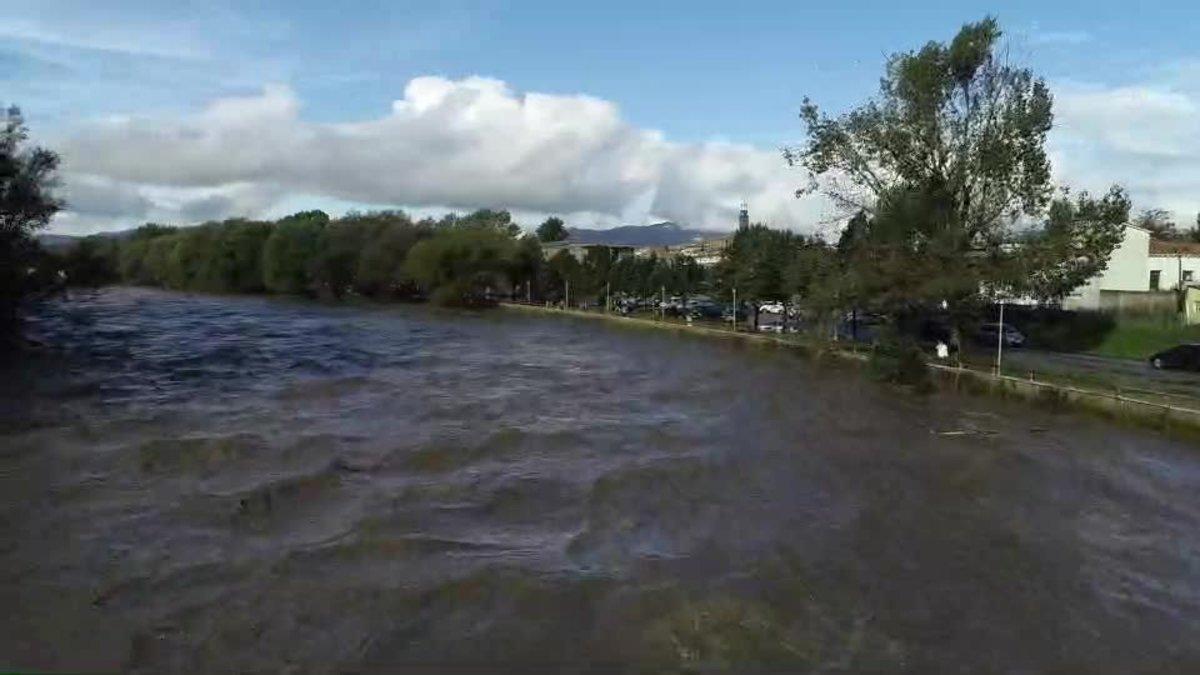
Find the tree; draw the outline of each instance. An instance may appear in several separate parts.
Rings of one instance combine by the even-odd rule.
[[[96,287],[114,282],[118,277],[118,252],[116,240],[101,236],[89,236],[79,241],[62,256],[59,267],[67,273],[67,283],[71,285]]]
[[[381,211],[367,214],[350,213],[342,220],[367,222],[373,229],[373,236],[369,244],[362,251],[359,258],[356,279],[357,288],[360,293],[370,296],[413,297],[418,293],[417,285],[405,267],[405,260],[412,247],[419,241],[433,235],[433,226],[427,222],[413,223],[407,215],[399,211]]]
[[[1183,232],[1181,236],[1183,240],[1195,243],[1200,243],[1200,213],[1198,213],[1195,220],[1195,226]]]
[[[1150,232],[1151,236],[1156,239],[1167,240],[1174,240],[1180,238],[1180,233],[1169,212],[1160,208],[1143,209],[1133,220],[1132,224]]]
[[[314,262],[313,279],[320,287],[336,298],[340,298],[343,294],[356,288],[358,283],[359,262],[365,249],[372,247],[375,232],[368,223],[355,220],[338,220],[323,229],[318,246],[319,251]]]
[[[1028,232],[1008,285],[1044,302],[1058,301],[1104,270],[1108,261],[1108,255],[1122,240],[1131,202],[1122,190],[1115,188],[1098,200],[1084,191],[1073,200],[1065,193],[1049,207],[1046,223],[1042,228]]]
[[[521,237],[516,246],[513,263],[510,269],[510,279],[512,287],[522,299],[526,298],[522,288],[527,288],[529,297],[542,298],[544,291],[539,281],[543,275],[544,263],[544,258],[540,241],[536,236],[525,235]]]
[[[1059,262],[1046,254],[1063,248],[1030,246],[1029,241],[1042,241],[1024,232],[1030,222],[1042,222],[1054,191],[1044,144],[1053,121],[1050,91],[1041,79],[995,55],[1002,32],[993,18],[964,26],[949,44],[930,42],[918,51],[894,55],[889,61],[876,98],[840,117],[828,117],[806,98],[801,112],[809,135],[804,147],[785,152],[786,160],[809,170],[809,190],[819,190],[859,216],[839,247],[848,267],[839,282],[892,314],[909,313],[947,304],[959,319],[992,298],[1025,290],[1013,270],[1064,280]],[[1090,261],[1105,261],[1113,249],[1112,222],[1088,218],[1074,221],[1070,247],[1087,246],[1087,251],[1071,250]]]
[[[329,222],[329,217],[322,211],[308,211],[295,214],[278,221],[264,246],[263,259],[264,283],[269,291],[288,294],[307,294],[313,291],[314,272],[323,230]]]
[[[222,291],[244,293],[260,292],[265,290],[263,268],[263,254],[266,243],[274,227],[269,223],[236,219],[225,221],[221,226],[218,246],[221,263],[218,271]]]
[[[414,280],[429,292],[434,303],[447,305],[473,305],[485,302],[488,289],[495,290],[503,284],[514,260],[515,241],[505,228],[469,226],[441,228],[432,236],[415,244],[408,254],[405,267]]]
[[[557,217],[550,217],[537,227],[536,233],[539,240],[546,243],[561,241],[568,238],[569,234],[565,226],[564,221]]]
[[[889,59],[878,98],[840,117],[826,117],[810,99],[804,101],[801,116],[808,128],[809,140],[805,147],[784,153],[789,162],[806,167],[813,178],[825,177],[827,194],[847,206],[871,212],[884,194],[898,186],[925,189],[945,202],[955,221],[971,235],[985,236],[1015,214],[1038,215],[1051,196],[1050,165],[1043,146],[1052,123],[1051,96],[1043,81],[1026,69],[1012,67],[993,56],[1002,31],[993,17],[982,21],[964,26],[949,45],[932,41],[917,52],[897,54]],[[837,188],[841,178],[851,181],[846,190]]]
[[[37,252],[37,245],[32,233],[45,227],[62,205],[52,194],[57,182],[58,155],[41,147],[23,147],[29,136],[18,107],[10,107],[6,112],[0,136],[0,334],[10,334],[15,330],[18,310],[22,299],[29,289],[27,271]]]

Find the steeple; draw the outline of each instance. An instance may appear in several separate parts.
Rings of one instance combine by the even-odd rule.
[[[743,200],[740,209],[738,219],[738,230],[744,230],[748,229],[750,224],[748,212],[748,204]]]

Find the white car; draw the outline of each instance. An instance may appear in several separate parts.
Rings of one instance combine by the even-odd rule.
[[[782,314],[784,310],[783,304],[779,302],[768,302],[770,303],[765,303],[759,306],[759,311],[765,313],[778,314]]]

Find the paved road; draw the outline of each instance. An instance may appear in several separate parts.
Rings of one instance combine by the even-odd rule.
[[[1101,376],[1113,380],[1124,388],[1137,388],[1174,394],[1200,396],[1200,373],[1154,369],[1145,361],[1110,358],[1086,354],[1053,352],[1029,349],[1009,349],[1004,352],[1005,372],[1012,370]]]

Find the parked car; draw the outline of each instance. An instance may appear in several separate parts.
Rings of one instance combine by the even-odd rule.
[[[783,304],[780,302],[769,302],[759,305],[759,311],[763,313],[778,314],[782,314],[784,310]]]
[[[1157,353],[1150,357],[1149,362],[1155,369],[1174,369],[1200,371],[1200,342],[1191,344],[1182,344]]]
[[[694,318],[715,319],[720,319],[723,315],[723,309],[719,304],[708,301],[702,301],[700,302],[692,303],[689,310],[690,315]]]
[[[736,311],[736,317],[738,322],[745,322],[748,318],[748,313],[744,307],[739,307]],[[722,313],[721,318],[725,321],[732,321],[734,317],[734,310],[730,307],[727,306]]]
[[[981,343],[985,345],[996,345],[1000,338],[1000,325],[997,323],[988,323],[981,326],[976,334],[976,339]],[[1004,324],[1003,329],[1003,345],[1006,347],[1021,347],[1025,344],[1026,338],[1018,329],[1009,324]]]

